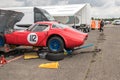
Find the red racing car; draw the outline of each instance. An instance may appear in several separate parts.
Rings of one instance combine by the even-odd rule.
[[[18,45],[33,46],[44,47],[48,47],[48,49],[52,52],[60,52],[64,50],[62,49],[74,49],[72,48],[77,47],[83,45],[85,41],[88,36],[88,34],[77,30],[70,27],[66,25],[61,24],[61,23],[46,21],[42,22],[38,22],[29,27],[27,30],[24,30],[14,31],[10,33],[5,34],[6,45],[7,44]]]

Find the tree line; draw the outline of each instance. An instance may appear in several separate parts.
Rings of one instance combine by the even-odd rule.
[[[120,21],[120,17],[118,18],[94,18],[95,20],[99,20],[102,19],[105,21],[113,21],[119,19]],[[93,17],[91,18],[93,19]]]

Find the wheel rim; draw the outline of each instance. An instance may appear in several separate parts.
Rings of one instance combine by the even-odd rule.
[[[61,44],[59,40],[55,39],[54,39],[50,41],[50,49],[53,51],[58,51],[60,48]]]
[[[0,46],[3,46],[4,43],[2,38],[0,36]]]

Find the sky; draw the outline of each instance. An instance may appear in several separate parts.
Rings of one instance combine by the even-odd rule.
[[[92,7],[92,17],[99,18],[120,18],[120,0],[0,0],[0,8],[7,7],[14,7],[29,6],[43,6],[56,5],[75,4],[90,3]]]

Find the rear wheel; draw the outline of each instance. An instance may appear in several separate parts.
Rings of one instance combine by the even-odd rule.
[[[64,47],[64,43],[62,39],[59,37],[51,37],[48,42],[48,48],[50,52],[58,53],[63,51]]]

